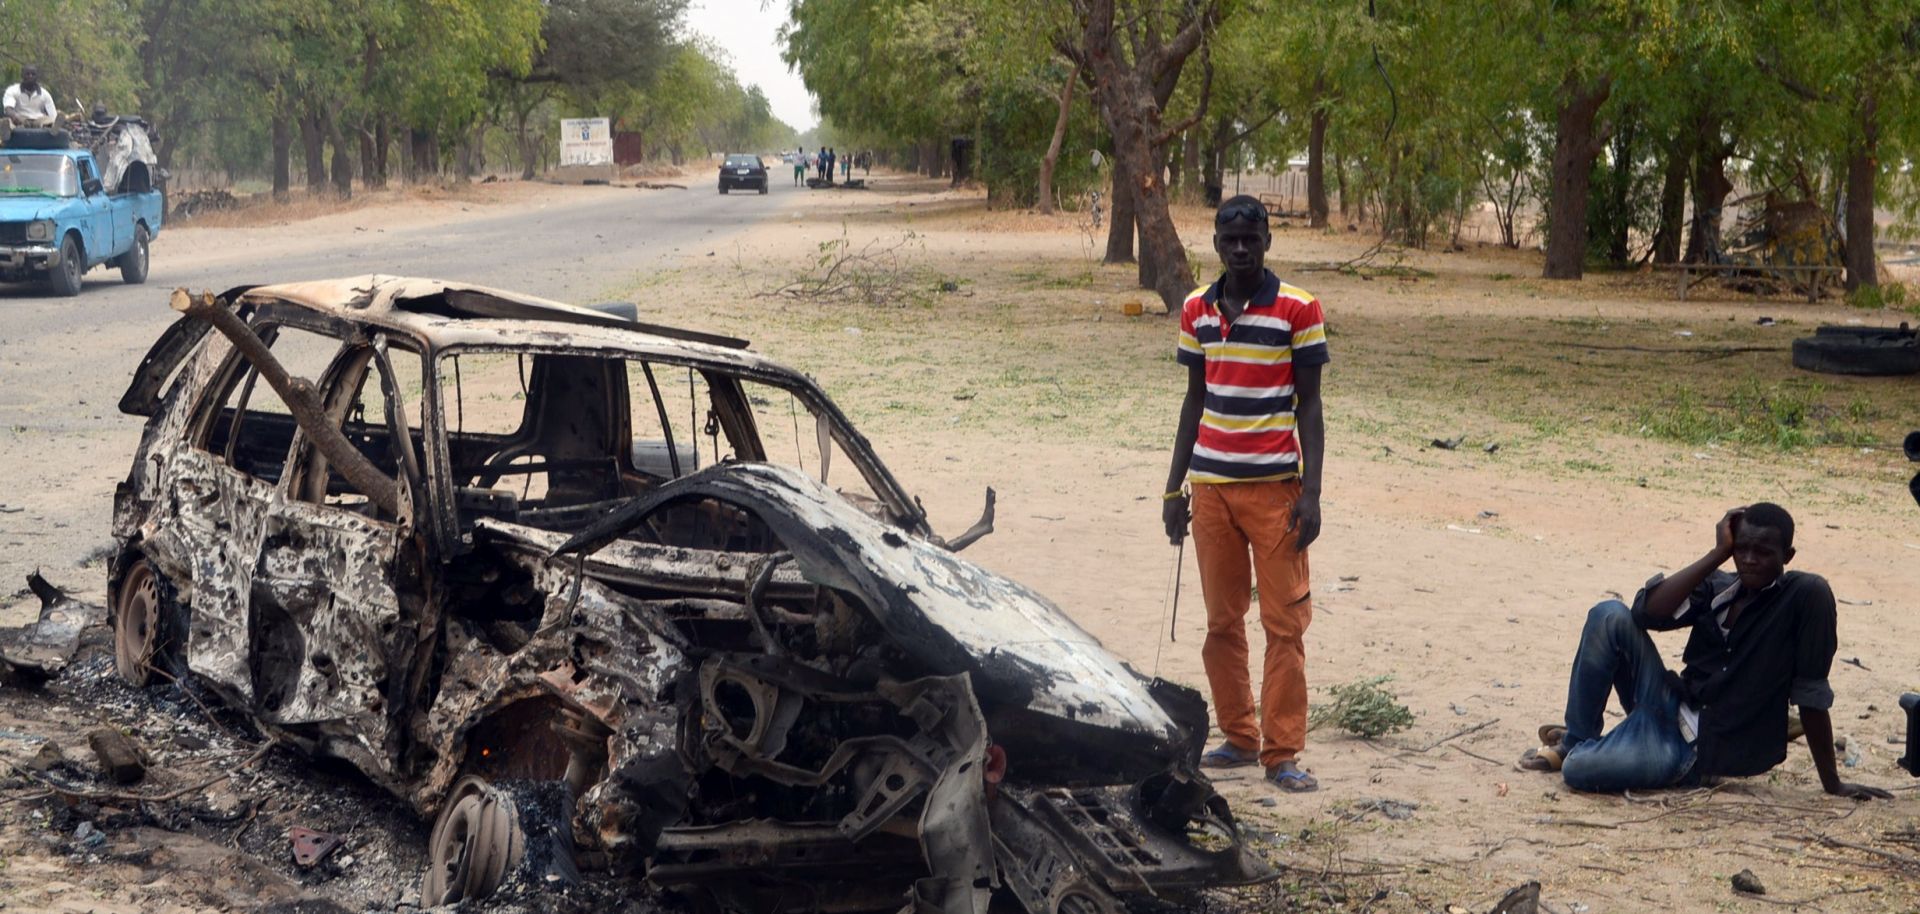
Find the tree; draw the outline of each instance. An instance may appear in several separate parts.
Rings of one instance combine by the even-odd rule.
[[[1077,33],[1055,37],[1057,49],[1093,76],[1095,97],[1113,143],[1117,197],[1130,200],[1139,231],[1142,286],[1154,289],[1173,315],[1193,286],[1192,270],[1171,218],[1162,164],[1156,151],[1190,125],[1163,126],[1160,118],[1188,58],[1197,50],[1219,13],[1216,0],[1201,3],[1143,2],[1124,19],[1116,18],[1116,0],[1074,0],[1073,7],[1079,19]]]

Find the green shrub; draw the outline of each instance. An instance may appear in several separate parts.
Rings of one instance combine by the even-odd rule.
[[[1393,678],[1389,674],[1329,687],[1327,691],[1332,697],[1332,702],[1313,706],[1309,713],[1309,729],[1331,723],[1350,733],[1369,739],[1406,729],[1414,722],[1412,711],[1398,702],[1394,694],[1383,686]]]

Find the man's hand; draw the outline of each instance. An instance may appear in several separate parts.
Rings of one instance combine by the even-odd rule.
[[[1838,782],[1833,788],[1826,790],[1829,794],[1858,800],[1877,799],[1893,800],[1892,794],[1888,791],[1883,789],[1860,784],[1844,782]]]
[[[1321,525],[1321,518],[1318,495],[1302,491],[1293,504],[1288,531],[1295,534],[1296,550],[1305,551],[1318,537]]]
[[[1163,522],[1171,544],[1178,545],[1185,538],[1190,517],[1190,497],[1184,493],[1163,502]]]
[[[1745,506],[1730,509],[1716,525],[1715,536],[1715,554],[1728,558],[1732,557],[1734,534],[1746,510]]]

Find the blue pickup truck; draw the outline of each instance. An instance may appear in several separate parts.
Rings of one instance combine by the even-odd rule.
[[[69,137],[67,132],[16,130],[0,148],[0,282],[47,281],[58,295],[78,295],[84,273],[94,266],[113,264],[128,284],[142,284],[148,276],[150,242],[162,227],[164,206],[146,134],[138,124]]]

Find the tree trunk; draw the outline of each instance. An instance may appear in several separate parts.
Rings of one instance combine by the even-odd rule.
[[[1632,221],[1628,208],[1632,189],[1637,123],[1629,118],[1615,136],[1612,146],[1613,157],[1612,180],[1609,192],[1611,210],[1608,225],[1608,258],[1613,265],[1625,265],[1629,257],[1629,237]]]
[[[1309,227],[1314,228],[1324,228],[1328,225],[1329,208],[1325,184],[1324,165],[1324,148],[1329,115],[1320,102],[1324,87],[1324,77],[1315,77],[1314,106],[1311,111],[1306,174]]]
[[[1232,137],[1233,123],[1230,117],[1221,117],[1216,120],[1203,148],[1203,157],[1205,161],[1204,185],[1205,189],[1203,200],[1207,206],[1218,207],[1223,200],[1224,188],[1223,176],[1226,153]]]
[[[409,131],[410,141],[410,157],[413,164],[415,183],[424,183],[432,181],[438,174],[438,153],[434,132],[413,126]]]
[[[1844,255],[1846,268],[1845,284],[1849,292],[1865,286],[1878,286],[1875,244],[1876,228],[1875,220],[1876,188],[1878,170],[1877,153],[1878,125],[1876,96],[1870,92],[1863,97],[1858,110],[1860,134],[1849,152],[1847,163]]]
[[[300,129],[305,165],[307,192],[317,195],[324,192],[327,184],[327,176],[325,156],[325,137],[317,113],[309,109],[300,119]]]
[[[1338,201],[1338,210],[1343,222],[1348,222],[1351,210],[1349,187],[1347,181],[1343,158],[1336,154],[1331,157],[1333,163],[1335,184],[1337,189]]]
[[[366,177],[373,188],[382,189],[387,188],[389,173],[389,149],[391,145],[391,137],[388,123],[382,118],[376,123],[374,141],[375,148],[374,168]]]
[[[357,142],[363,186],[370,190],[376,188],[376,159],[375,140],[372,132],[363,128],[353,130]]]
[[[1153,147],[1151,173],[1155,182],[1160,185],[1162,195],[1171,203],[1171,188],[1165,183],[1170,172],[1168,161],[1170,150],[1168,145]],[[1143,289],[1157,289],[1159,267],[1151,257],[1141,256],[1137,262],[1137,283]],[[1136,225],[1138,250],[1143,254],[1148,250],[1145,224],[1140,217],[1139,200],[1137,196],[1134,219]],[[1190,291],[1192,283],[1188,283],[1187,288],[1180,291],[1182,303],[1186,292]],[[1169,312],[1177,308],[1179,302],[1168,303]]]
[[[1724,200],[1734,187],[1725,172],[1725,164],[1733,149],[1721,136],[1719,119],[1710,117],[1702,120],[1696,136],[1692,188],[1693,214],[1684,263],[1717,263],[1722,257],[1721,228]]]
[[[1113,172],[1111,211],[1107,247],[1103,262],[1110,264],[1135,263],[1135,204],[1132,188],[1135,180],[1117,155],[1112,158]]]
[[[1122,68],[1115,58],[1096,52],[1095,68],[1108,70],[1100,78],[1103,111],[1114,143],[1117,178],[1124,173],[1129,181],[1133,207],[1131,215],[1139,230],[1142,284],[1158,293],[1170,314],[1176,314],[1193,284],[1193,274],[1171,217],[1153,134],[1158,127],[1158,112],[1150,92],[1138,74]]]
[[[1199,122],[1185,130],[1180,159],[1181,165],[1179,172],[1179,189],[1180,199],[1187,202],[1198,202],[1203,199],[1202,186],[1202,175],[1204,168],[1201,149],[1203,132]]]
[[[274,200],[284,202],[290,197],[290,165],[292,140],[292,130],[288,115],[282,111],[275,111],[271,120],[271,138],[273,163],[272,184],[272,196]]]
[[[1065,80],[1058,101],[1058,112],[1055,126],[1047,151],[1041,160],[1038,179],[1038,205],[1041,213],[1050,215],[1054,212],[1053,183],[1054,172],[1063,144],[1065,135],[1070,122],[1074,89],[1079,77],[1080,68],[1076,64]]]
[[[1685,214],[1685,198],[1687,186],[1688,154],[1685,139],[1677,138],[1667,146],[1660,206],[1659,224],[1652,245],[1652,259],[1655,264],[1670,264],[1678,262]]]
[[[1592,167],[1605,142],[1596,129],[1597,113],[1611,93],[1610,77],[1602,77],[1583,85],[1570,74],[1563,82],[1556,126],[1555,147],[1551,167],[1548,234],[1543,279],[1579,279],[1583,274],[1587,242],[1587,214]]]
[[[352,150],[336,117],[328,117],[325,124],[332,150],[331,168],[333,191],[337,198],[343,200],[350,199],[352,192]]]

